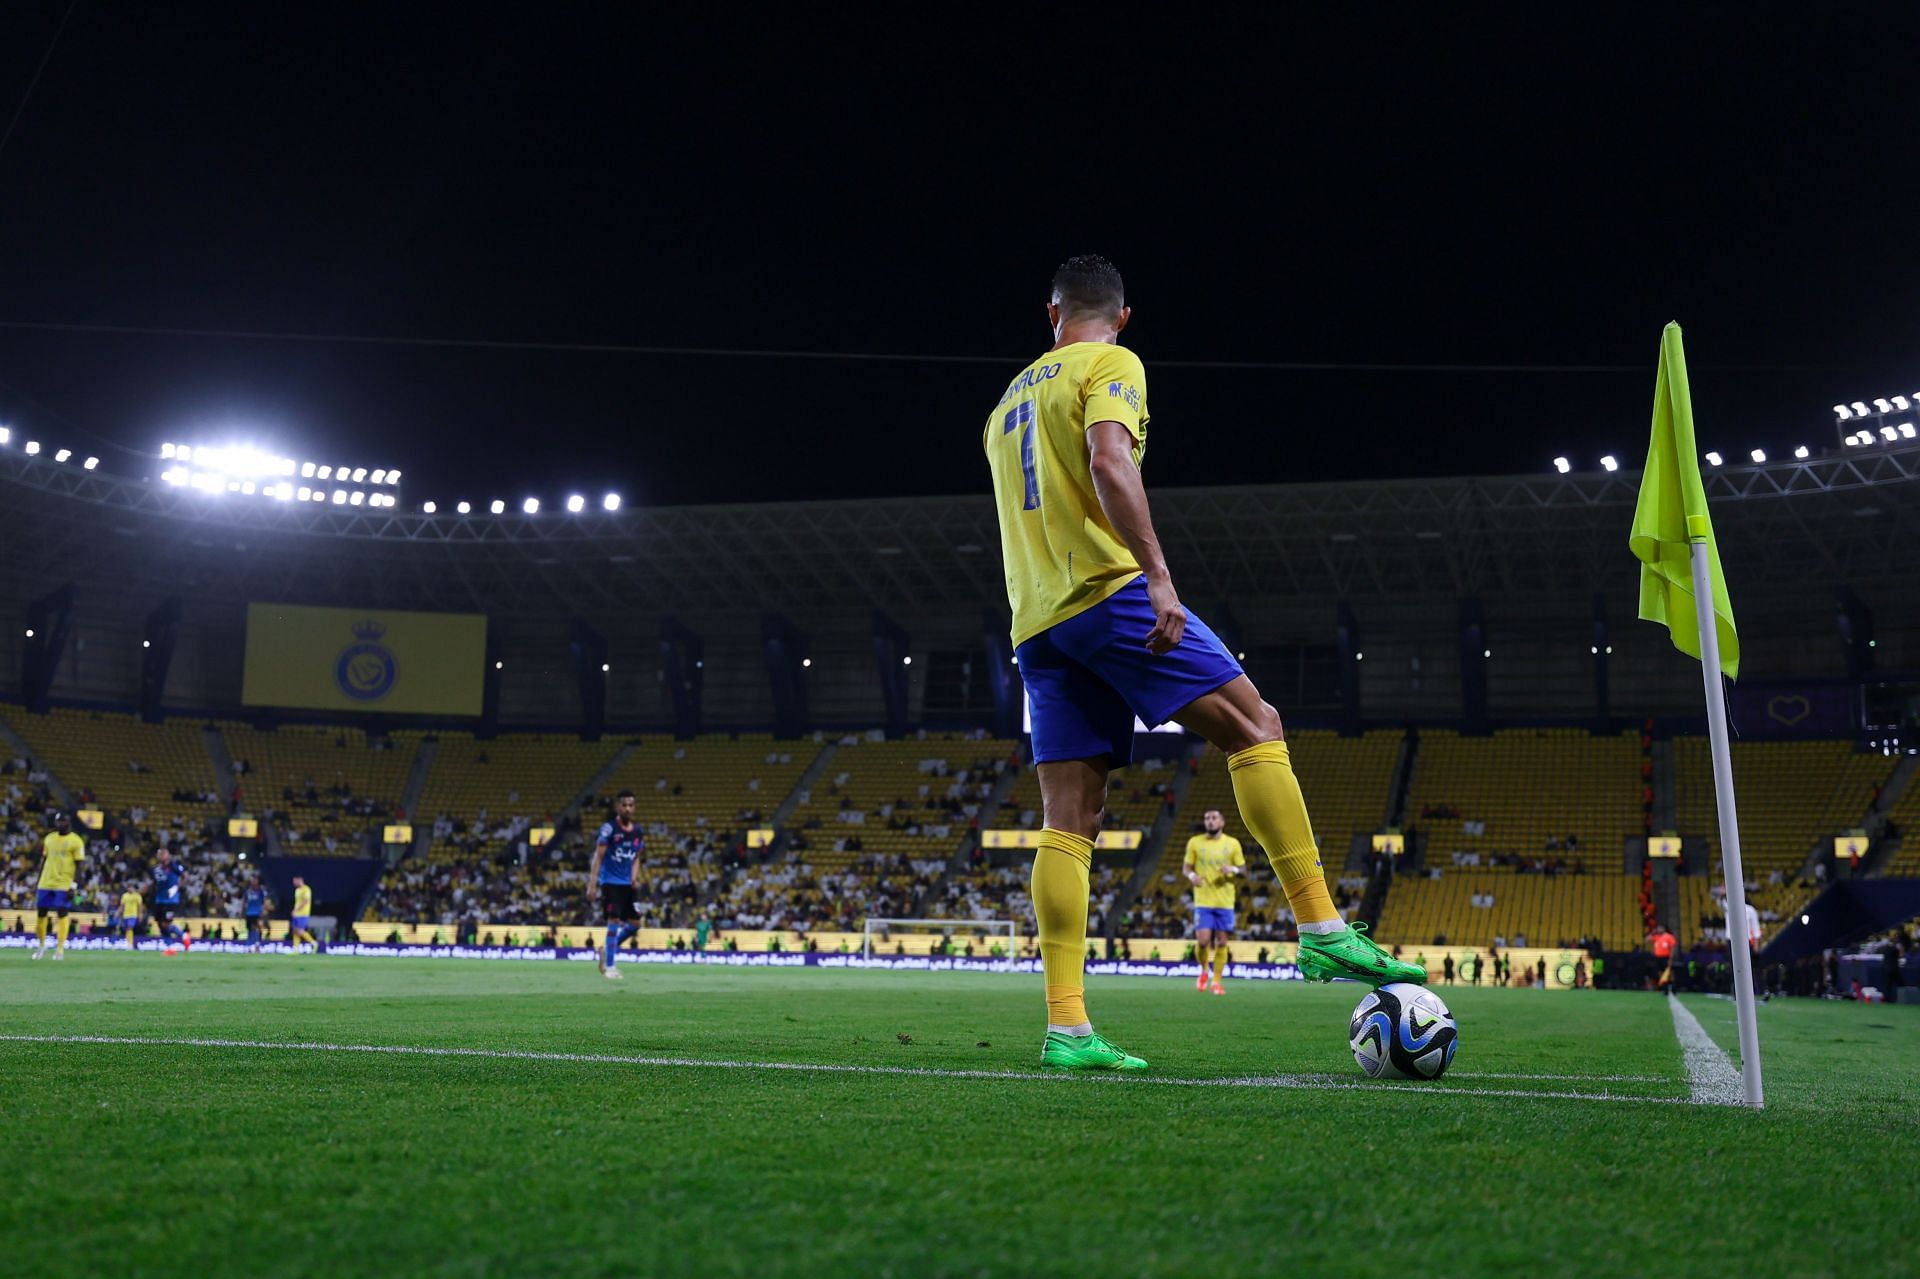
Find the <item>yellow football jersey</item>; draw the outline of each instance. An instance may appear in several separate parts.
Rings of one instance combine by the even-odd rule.
[[[1202,882],[1194,888],[1194,906],[1233,909],[1236,901],[1235,879],[1224,872],[1226,866],[1246,866],[1240,842],[1231,836],[1222,835],[1216,838],[1202,834],[1189,838],[1184,861],[1185,866],[1199,874]]]
[[[1113,344],[1083,341],[1041,355],[1012,381],[987,420],[982,436],[995,491],[1015,646],[1109,597],[1140,575],[1140,565],[1110,524],[1096,496],[1090,474],[1087,428],[1103,421],[1117,421],[1133,435],[1132,457],[1138,467],[1144,454],[1148,416],[1143,364],[1130,350]]]
[[[302,885],[295,889],[291,914],[296,917],[305,917],[311,915],[312,889],[306,885]]]
[[[76,863],[85,858],[85,842],[78,834],[53,832],[47,835],[43,842],[44,861],[37,888],[49,890],[72,890],[76,880]]]
[[[120,901],[120,915],[125,920],[134,920],[141,916],[143,909],[143,897],[137,892],[129,891],[122,894]]]

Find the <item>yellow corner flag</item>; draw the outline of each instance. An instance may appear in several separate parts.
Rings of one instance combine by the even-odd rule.
[[[1642,563],[1639,617],[1666,626],[1677,649],[1701,660],[1699,622],[1690,564],[1691,544],[1697,541],[1706,545],[1721,668],[1729,678],[1737,678],[1740,658],[1739,641],[1710,520],[1699,466],[1681,332],[1677,323],[1669,323],[1663,332],[1650,441],[1630,537],[1631,550]]]

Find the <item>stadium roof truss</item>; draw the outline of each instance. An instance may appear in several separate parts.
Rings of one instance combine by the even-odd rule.
[[[306,600],[522,615],[704,613],[880,607],[914,614],[1005,609],[994,512],[986,496],[458,516],[207,494],[1,452],[0,570],[26,590],[69,579],[206,599]],[[1154,490],[1155,519],[1184,594],[1195,601],[1493,595],[1562,597],[1633,588],[1626,541],[1639,475],[1627,472]],[[1799,461],[1712,468],[1704,474],[1729,577],[1745,589],[1803,588],[1809,580],[1920,579],[1920,446],[1853,451]]]

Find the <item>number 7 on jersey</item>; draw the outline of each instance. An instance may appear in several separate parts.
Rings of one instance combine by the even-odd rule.
[[[1035,402],[1028,400],[1020,403],[1006,413],[1003,420],[1003,436],[1021,428],[1019,441],[1020,463],[1024,480],[1023,510],[1036,510],[1039,505],[1039,494],[1035,464],[1034,439],[1036,421]]]

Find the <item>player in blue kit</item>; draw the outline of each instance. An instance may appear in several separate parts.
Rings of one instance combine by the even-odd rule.
[[[183,904],[180,866],[173,858],[168,848],[162,846],[157,851],[153,874],[153,903],[151,916],[166,943],[162,954],[173,955],[191,947],[191,939],[173,919]]]
[[[267,895],[261,880],[256,876],[248,880],[243,903],[243,915],[246,924],[248,940],[254,952],[261,952],[264,935],[264,920],[268,905]]]
[[[622,977],[617,967],[618,946],[638,931],[633,879],[636,863],[645,846],[644,836],[634,819],[636,800],[634,792],[624,788],[616,797],[613,819],[603,824],[598,834],[590,872],[590,893],[602,902],[607,928],[604,951],[599,967],[604,976],[616,980]]]

